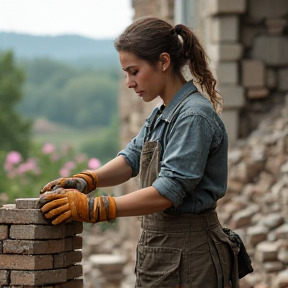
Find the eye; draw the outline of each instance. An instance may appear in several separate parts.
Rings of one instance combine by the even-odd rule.
[[[137,75],[138,71],[134,71],[130,73],[134,76]]]

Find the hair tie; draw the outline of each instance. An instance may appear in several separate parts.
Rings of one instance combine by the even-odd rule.
[[[175,27],[175,31],[177,35],[180,35],[182,31],[182,27],[180,25],[176,25]]]

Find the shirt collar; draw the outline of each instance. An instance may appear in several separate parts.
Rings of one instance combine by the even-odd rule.
[[[162,119],[164,119],[170,122],[171,119],[174,111],[181,102],[189,95],[197,91],[197,87],[194,84],[192,80],[190,80],[179,89],[173,98],[171,102],[167,105],[163,111],[162,115]]]

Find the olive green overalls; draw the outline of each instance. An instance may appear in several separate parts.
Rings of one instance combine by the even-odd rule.
[[[142,217],[142,232],[137,247],[137,257],[135,270],[136,274],[136,288],[144,287],[163,288],[161,287],[186,288],[239,288],[237,258],[238,248],[236,244],[232,243],[223,232],[216,213],[214,209],[197,214],[192,213],[172,215],[162,212],[156,213]],[[161,147],[160,136],[159,140],[155,141],[145,141],[142,151],[140,163],[140,187],[142,188],[151,186],[158,176],[160,167]]]

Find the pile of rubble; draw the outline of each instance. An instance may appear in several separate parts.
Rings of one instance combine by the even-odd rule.
[[[241,288],[283,288],[288,287],[288,96],[285,106],[277,109],[265,120],[261,124],[249,138],[241,142],[229,152],[229,178],[227,195],[220,201],[217,210],[221,224],[235,230],[242,238],[251,257],[255,271],[241,280]]]

